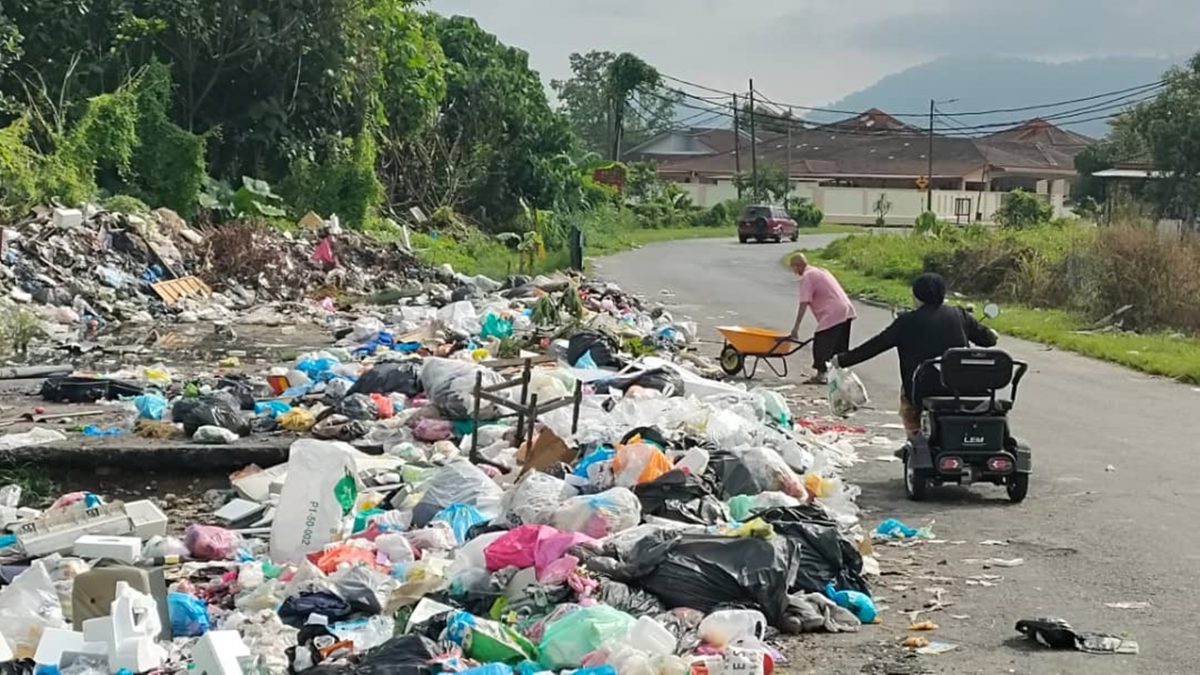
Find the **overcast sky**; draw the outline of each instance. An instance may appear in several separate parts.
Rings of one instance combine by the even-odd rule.
[[[941,56],[965,54],[997,54],[1058,61],[1094,56],[1191,54],[1200,44],[1200,0],[431,0],[428,7],[442,13],[474,16],[485,29],[530,53],[532,65],[547,79],[569,76],[568,54],[596,49],[634,52],[666,74],[728,90],[743,91],[750,76],[770,98],[809,105],[829,103],[869,85],[886,75]]]

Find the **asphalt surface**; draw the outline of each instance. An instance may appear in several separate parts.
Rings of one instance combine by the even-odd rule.
[[[891,516],[918,526],[932,522],[939,542],[910,547],[877,546],[884,574],[874,587],[877,601],[887,606],[882,625],[865,627],[859,634],[804,637],[785,672],[840,673],[1200,673],[1200,656],[1194,643],[1200,599],[1196,579],[1200,558],[1200,441],[1200,390],[1024,341],[1003,337],[1000,346],[1031,365],[1012,414],[1013,430],[1034,448],[1034,470],[1029,497],[1023,505],[1010,505],[1001,487],[943,488],[926,503],[905,500],[899,464],[883,462],[869,449],[847,476],[862,488],[863,524],[870,527]],[[794,246],[711,240],[660,243],[597,261],[596,273],[698,322],[712,357],[721,349],[716,325],[739,324],[787,330],[795,317],[794,279],[780,261]],[[1015,621],[1040,616],[1059,616],[1081,629],[1117,634],[1138,641],[1142,652],[1136,656],[1101,656],[1044,650],[1016,638]],[[893,420],[899,388],[897,359],[891,352],[857,368],[878,410],[861,414],[858,421],[873,427]],[[903,611],[923,609],[940,590],[947,609],[920,615],[941,625],[927,638],[959,645],[947,654],[906,658],[896,646],[909,632]],[[891,322],[890,311],[860,304],[851,344],[860,343]],[[809,351],[792,356],[790,384],[808,377]],[[1021,566],[984,568],[984,563],[963,560],[1023,558]],[[799,247],[820,247],[834,237],[816,235],[802,238]],[[1105,604],[1150,603],[1147,609],[1121,609]],[[980,545],[985,541],[1007,541],[1007,546]],[[801,334],[813,328],[809,317]]]

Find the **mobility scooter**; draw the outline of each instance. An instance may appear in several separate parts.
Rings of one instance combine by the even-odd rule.
[[[976,482],[988,482],[1005,487],[1012,503],[1022,502],[1027,495],[1031,470],[1031,449],[1013,437],[1007,420],[1020,382],[1027,370],[1027,363],[1013,360],[1005,351],[995,349],[956,348],[922,364],[914,375],[914,394],[921,412],[921,430],[902,450],[906,496],[913,501],[925,500],[931,485],[955,484],[966,485]],[[1011,386],[1009,398],[1000,398],[1000,393]]]

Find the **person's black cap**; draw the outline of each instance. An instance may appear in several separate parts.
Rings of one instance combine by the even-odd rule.
[[[932,272],[919,275],[912,285],[912,291],[915,298],[924,304],[937,306],[943,304],[945,297],[945,284],[943,278],[939,275]]]

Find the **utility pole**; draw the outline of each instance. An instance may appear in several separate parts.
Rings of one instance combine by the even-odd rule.
[[[738,108],[738,96],[736,93],[732,95],[734,132],[735,136],[735,175],[740,177],[741,171],[741,150],[740,127],[740,112]],[[742,184],[740,180],[735,180],[739,201],[742,197]]]
[[[756,202],[761,200],[759,196],[759,187],[757,163],[757,140],[755,118],[756,119],[754,82],[752,78],[749,81],[749,105],[751,148],[751,161],[752,183],[753,188],[752,197]]]
[[[793,129],[792,121],[790,119],[786,121],[787,125],[787,140],[785,173],[786,183],[786,190],[784,196],[784,202],[783,206],[787,209],[788,201],[792,189],[791,182],[791,169],[792,159],[793,139],[792,135]]]
[[[926,187],[927,193],[926,211],[933,211],[933,199],[932,201],[934,160],[933,161],[934,141],[934,121],[935,101],[931,98],[930,105],[928,135],[928,166],[927,177],[928,183]]]

